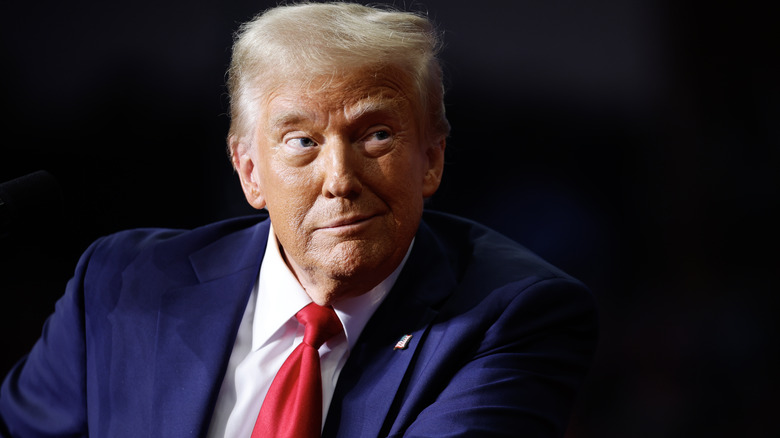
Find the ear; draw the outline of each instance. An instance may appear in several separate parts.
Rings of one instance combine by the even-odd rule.
[[[255,165],[258,159],[257,154],[252,145],[247,142],[245,138],[240,138],[234,135],[228,139],[231,162],[239,177],[242,189],[249,204],[256,209],[261,209],[265,207],[266,202],[260,182],[258,173],[260,169]]]
[[[441,136],[432,141],[426,151],[427,163],[427,167],[423,182],[423,197],[427,198],[433,195],[437,190],[441,182],[443,173],[446,142],[446,136]]]

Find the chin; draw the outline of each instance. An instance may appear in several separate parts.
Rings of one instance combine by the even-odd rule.
[[[331,286],[322,289],[321,294],[328,297],[332,301],[362,294],[373,288],[387,277],[395,267],[391,259],[391,254],[384,254],[358,247],[340,251],[333,253],[319,264],[319,272],[323,274],[321,278]]]
[[[334,246],[329,253],[328,257],[324,260],[321,266],[324,272],[330,272],[333,279],[347,279],[368,274],[382,268],[384,264],[389,263],[393,253],[387,250],[394,243],[390,242],[370,242],[357,240],[343,242]]]

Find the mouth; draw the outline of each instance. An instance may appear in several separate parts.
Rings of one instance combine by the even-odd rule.
[[[368,225],[373,219],[377,218],[377,215],[357,215],[340,218],[328,222],[323,226],[319,229],[323,231],[342,232],[357,231]]]

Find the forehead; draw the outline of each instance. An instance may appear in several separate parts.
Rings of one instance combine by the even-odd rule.
[[[290,78],[268,92],[262,101],[261,110],[267,122],[273,125],[286,122],[298,118],[310,118],[319,112],[340,113],[347,119],[356,119],[368,114],[381,113],[391,113],[412,118],[417,116],[417,103],[416,94],[409,80],[391,69],[381,71],[369,70],[340,75],[335,74],[310,78]]]

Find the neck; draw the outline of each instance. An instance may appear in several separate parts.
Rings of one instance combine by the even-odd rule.
[[[362,295],[370,291],[392,272],[393,268],[388,273],[372,271],[370,276],[366,275],[355,275],[345,278],[334,278],[316,270],[303,268],[287,258],[282,251],[285,262],[312,301],[321,306],[332,305],[342,300]]]

